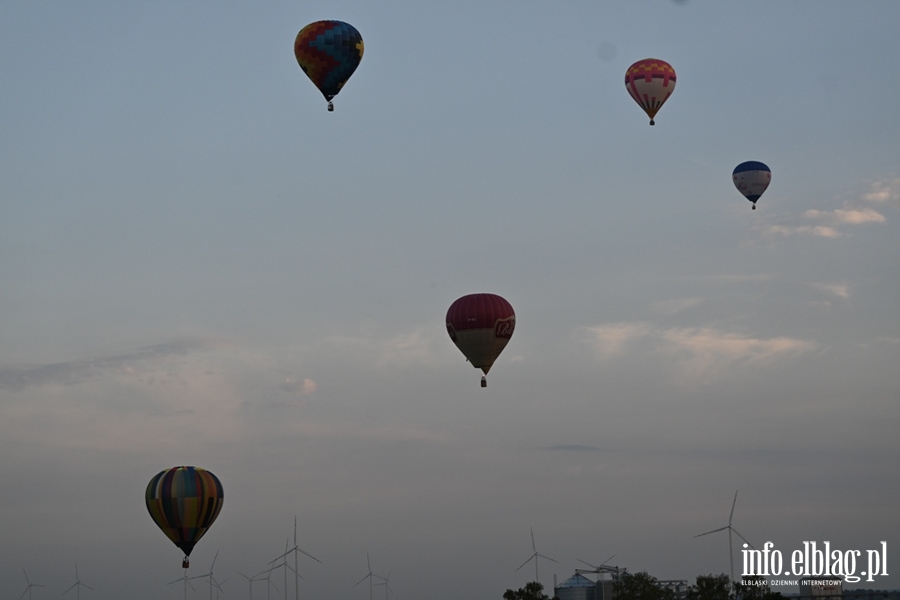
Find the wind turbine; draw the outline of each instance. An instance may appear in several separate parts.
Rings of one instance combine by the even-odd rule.
[[[93,591],[93,588],[81,583],[80,580],[77,567],[77,561],[75,565],[76,575],[76,582],[61,595],[67,594],[71,589],[76,588],[76,594],[77,600],[80,600],[80,588],[84,587],[92,591]]]
[[[186,600],[187,596],[187,587],[190,586],[192,591],[196,591],[194,587],[189,583],[189,579],[187,576],[187,569],[185,569],[183,577],[172,581],[166,584],[169,585],[182,581],[184,582],[184,596],[185,600]]]
[[[276,591],[280,593],[280,591],[277,587],[271,580],[271,573],[273,569],[269,568],[257,574],[258,575],[267,574],[265,579],[267,583],[267,600],[269,600],[270,596],[271,587],[275,587]]]
[[[532,545],[534,553],[521,565],[515,570],[518,571],[526,565],[532,560],[536,561],[535,562],[535,582],[539,582],[538,575],[538,557],[553,561],[559,563],[554,559],[538,553],[535,545],[533,532],[533,528],[531,528],[531,537]]]
[[[262,579],[257,579],[257,577],[255,574],[253,577],[249,577],[240,572],[237,573],[248,580],[249,588],[249,592],[250,600],[252,600],[252,583],[255,581],[259,581]]]
[[[301,553],[321,564],[322,564],[320,560],[298,547],[297,542],[297,519],[295,514],[294,527],[294,546],[290,550],[286,550],[284,554],[274,559],[275,560],[286,556],[291,553],[294,553],[294,569],[293,569],[295,576],[295,600],[299,600],[299,576],[297,559],[297,554]],[[285,594],[288,593],[286,589]]]
[[[269,563],[271,565],[267,572],[275,571],[280,568],[284,568],[284,576],[285,598],[287,597],[287,570],[294,570],[287,564],[286,557],[289,552],[287,549],[289,541],[287,539],[285,546],[286,550],[284,554],[281,555]],[[282,562],[278,564],[273,564],[281,557]],[[295,590],[296,588],[296,580],[295,582]]]
[[[32,598],[31,593],[31,589],[34,587],[47,587],[42,584],[37,584],[31,583],[23,567],[23,573],[25,577],[27,584],[26,590],[23,593],[19,598],[19,600],[24,597],[26,592],[28,593],[29,600]]]
[[[384,580],[382,583],[374,584],[380,586],[385,586],[385,600],[388,600],[388,592],[394,593],[392,587],[391,589],[389,584],[390,574],[391,574],[389,571],[389,575]]]
[[[369,553],[367,551],[367,565],[369,570],[367,575],[365,576],[352,587],[355,587],[367,579],[369,580],[370,594],[370,600],[374,599],[373,598],[373,578],[381,579],[386,581],[383,577],[374,574],[371,569],[370,561],[369,557]]]
[[[214,582],[216,587],[219,587],[219,584],[214,580],[213,573],[213,569],[217,558],[218,550],[214,557],[209,573],[201,575],[193,576],[188,579],[195,579],[209,577],[210,596],[210,600],[212,600]]]
[[[755,549],[749,541],[735,529],[732,526],[732,522],[736,501],[738,491],[736,490],[729,518],[727,525],[707,532],[696,535],[695,538],[722,531],[728,529],[728,541],[730,561],[730,571],[731,581],[734,582],[733,548],[732,539],[732,532],[746,542],[750,547]]]

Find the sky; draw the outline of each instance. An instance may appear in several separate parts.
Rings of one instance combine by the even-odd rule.
[[[389,579],[394,598],[493,599],[534,579],[531,532],[541,555],[538,578],[546,588],[602,561],[670,580],[729,572],[728,535],[693,536],[726,525],[736,491],[733,526],[757,548],[770,541],[786,558],[810,540],[846,552],[887,548],[887,574],[846,587],[900,588],[900,480],[897,476],[900,414],[900,65],[900,4],[894,1],[725,3],[713,0],[371,2],[356,0],[251,2],[0,2],[0,586],[0,596],[17,598],[32,581],[34,598],[58,597],[80,578],[83,598],[144,600],[183,598],[181,552],[155,527],[144,504],[145,486],[157,472],[181,464],[215,472],[226,490],[222,514],[192,553],[189,577],[213,571],[229,599],[250,597],[246,580],[283,552],[297,519],[298,545],[322,563],[300,556],[300,598],[367,600],[368,570]],[[488,388],[445,333],[445,311],[459,296],[480,291],[502,295],[517,311],[516,333],[490,372]],[[330,112],[291,54],[293,39],[304,24],[334,18],[354,24],[365,41],[365,56]],[[677,71],[677,88],[651,126],[623,87],[626,67],[645,57],[666,59]],[[766,162],[774,175],[755,212],[733,186],[730,172],[747,159]],[[187,597],[208,597],[206,582],[197,579]]]

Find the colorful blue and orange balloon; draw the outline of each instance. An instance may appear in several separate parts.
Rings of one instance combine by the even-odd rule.
[[[761,162],[757,161],[748,161],[740,164],[733,170],[733,181],[738,191],[744,195],[752,204],[752,209],[755,210],[757,201],[766,190],[771,180],[771,172],[768,166]]]
[[[676,84],[676,75],[672,66],[663,60],[648,58],[634,63],[627,69],[625,77],[626,88],[633,99],[637,102],[650,118],[650,126],[655,125],[654,118],[659,110],[673,92]]]
[[[451,339],[474,367],[479,368],[486,375],[499,355],[508,343],[514,331],[516,318],[512,307],[508,301],[498,295],[486,293],[466,295],[453,302],[446,315],[446,326]],[[482,377],[481,386],[486,387],[486,377]]]
[[[222,507],[224,497],[222,484],[214,474],[204,469],[191,466],[180,466],[162,471],[152,478],[147,487],[145,495],[146,505],[152,519],[168,538],[185,553],[182,566],[188,568],[190,555],[195,545],[206,532],[216,519]]]
[[[361,34],[351,25],[335,20],[313,22],[299,31],[294,43],[294,51],[297,61],[301,68],[320,91],[328,102],[328,110],[333,111],[332,99],[338,94],[359,65],[364,51],[364,46]]]

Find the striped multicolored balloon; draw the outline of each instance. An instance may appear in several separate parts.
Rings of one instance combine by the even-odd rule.
[[[663,60],[648,58],[634,63],[627,69],[625,77],[626,88],[633,99],[637,102],[650,118],[650,125],[655,125],[654,119],[658,111],[674,90],[676,82],[676,75],[672,66]]]
[[[357,68],[363,55],[364,46],[361,34],[351,25],[337,20],[316,21],[302,28],[296,37],[294,45],[295,56],[299,65],[329,103],[329,110],[333,110],[332,100],[340,91]]]
[[[154,522],[173,543],[185,553],[183,567],[187,568],[189,556],[195,545],[206,532],[216,519],[222,507],[224,497],[222,484],[214,474],[204,469],[191,466],[179,466],[162,471],[152,478],[147,487],[145,497],[147,508]]]

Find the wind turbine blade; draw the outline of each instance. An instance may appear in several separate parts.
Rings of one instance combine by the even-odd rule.
[[[732,526],[731,530],[743,540],[752,548],[755,550],[755,547],[741,534],[735,529]]]
[[[583,563],[592,568],[596,570],[600,570],[598,569],[600,568],[587,562],[581,559],[577,559],[578,561]]]
[[[214,557],[214,559],[212,565],[211,564],[210,574],[213,572],[214,566],[219,552],[218,549]]]
[[[354,587],[358,586],[358,585],[367,579],[371,577],[371,575],[373,574],[369,573],[359,581],[352,587]]]
[[[601,563],[601,565],[605,565],[606,563],[614,558],[615,558],[616,554],[614,554],[607,559]]]
[[[729,526],[725,526],[707,532],[696,535],[693,537],[695,538],[703,536],[721,531],[728,529],[729,529]]]
[[[531,539],[534,552],[537,553],[535,544],[533,532],[533,528],[530,528],[531,534]]]
[[[292,550],[290,550],[278,556],[270,561],[270,563],[271,563],[285,557],[292,552],[294,551]]]
[[[180,578],[173,581],[167,583],[166,585],[170,585],[181,581],[185,578]]]
[[[735,495],[733,501],[733,503],[729,517],[729,523],[728,521],[729,526],[731,525],[737,497],[738,492],[736,489]]]
[[[63,595],[64,595],[70,591],[78,585],[77,581],[76,584],[74,584],[64,592],[63,591]]]
[[[295,546],[295,550],[300,552],[301,553],[318,562],[321,564],[324,564],[320,560],[312,555],[301,549]]]
[[[549,560],[553,562],[558,563],[558,561],[547,556],[540,554],[536,554],[536,556]]]
[[[516,571],[520,570],[522,568],[526,565],[537,556],[537,553],[536,553],[533,555],[515,570]]]
[[[85,584],[81,584],[82,586],[92,591],[95,591],[91,587]]]

